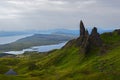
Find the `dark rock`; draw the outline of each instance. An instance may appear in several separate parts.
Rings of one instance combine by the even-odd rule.
[[[80,35],[78,39],[77,37],[76,43],[77,41],[77,46],[81,46],[83,44],[84,40],[84,39],[86,36],[85,37],[86,33],[85,28],[83,23],[81,19],[80,24]]]
[[[80,50],[84,53],[88,53],[92,46],[101,47],[102,45],[102,41],[100,37],[100,35],[97,31],[97,28],[95,27],[93,28],[91,33],[90,36],[87,29],[86,31],[83,23],[81,20],[80,25],[80,29],[81,33],[79,38],[76,40],[77,44],[77,46],[81,46],[82,50]]]
[[[87,29],[85,32],[85,35],[81,46],[82,48],[83,53],[87,53],[89,50],[89,43],[90,45],[89,40],[89,34]]]
[[[92,30],[91,35],[99,33],[97,31],[97,28],[95,26]]]
[[[85,34],[85,28],[83,23],[81,19],[80,24],[80,36],[84,36]]]
[[[101,45],[102,47],[102,41],[100,37],[100,35],[97,31],[97,28],[95,26],[92,30],[91,34],[89,38],[91,39],[89,39],[91,44],[91,45],[100,47]]]
[[[86,31],[84,25],[82,21],[80,21],[80,36],[76,39],[69,41],[65,46],[65,47],[69,46],[68,47],[72,45],[77,45],[75,46],[82,48],[79,50],[83,51],[81,52],[87,54],[91,49],[93,46],[100,47],[102,46],[102,41],[98,32],[97,33],[97,29],[98,28],[94,27],[90,35],[89,34],[87,29]]]
[[[80,37],[76,39],[76,45],[79,47],[81,47],[81,51],[84,53],[87,53],[89,48],[89,34],[87,29],[86,31],[84,25],[82,21],[80,21]]]

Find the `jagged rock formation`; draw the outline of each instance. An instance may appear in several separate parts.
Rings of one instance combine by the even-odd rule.
[[[97,31],[97,28],[95,27],[93,28],[91,33],[89,36],[89,33],[87,29],[86,30],[82,21],[80,21],[80,36],[76,39],[70,41],[62,48],[66,47],[70,47],[70,46],[75,44],[77,47],[81,47],[81,50],[79,51],[83,51],[81,52],[87,54],[91,49],[93,47],[101,47],[103,43],[100,37],[100,35]]]
[[[86,31],[83,23],[81,20],[80,25],[80,36],[77,40],[78,43],[79,41],[79,46],[81,46],[83,53],[88,53],[88,52],[92,46],[94,46],[98,47],[102,46],[102,41],[98,32],[97,33],[97,28],[95,27],[93,28],[91,33],[90,36],[87,30]]]
[[[102,41],[100,37],[100,35],[97,31],[97,28],[95,27],[93,28],[91,34],[89,35],[87,28],[86,31],[84,25],[82,21],[80,21],[80,36],[81,37],[77,38],[76,43],[77,41],[77,46],[80,46],[81,47],[81,51],[84,53],[88,53],[91,48],[91,47],[95,46],[96,47],[101,47],[102,45]]]
[[[77,39],[77,46],[82,46],[83,47],[84,46],[86,41],[89,36],[89,34],[87,30],[86,31],[84,25],[82,21],[80,21],[80,35]]]
[[[91,45],[98,46],[98,47],[102,45],[102,41],[100,37],[100,35],[97,31],[97,28],[95,26],[92,30],[90,37],[90,41]]]

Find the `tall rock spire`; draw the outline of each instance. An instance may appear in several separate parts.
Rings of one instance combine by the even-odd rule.
[[[85,29],[82,19],[80,22],[80,36],[86,35],[85,34]]]
[[[100,35],[97,31],[97,28],[95,27],[93,28],[91,33],[90,36],[87,29],[86,31],[83,23],[81,20],[80,25],[80,33],[81,31],[80,36],[78,39],[79,42],[78,42],[81,47],[81,51],[84,53],[88,53],[89,51],[89,49],[90,51],[93,46],[100,47],[102,46],[102,41],[100,37]]]
[[[85,28],[83,23],[81,19],[80,24],[80,35],[77,40],[77,45],[80,46],[81,46],[84,40],[85,36]]]
[[[91,33],[90,35],[87,29],[86,30],[82,21],[80,21],[80,36],[76,39],[69,41],[70,42],[65,45],[67,46],[74,45],[75,43],[76,46],[81,48],[81,52],[87,54],[88,54],[91,49],[92,51],[92,47],[95,47],[100,48],[101,47],[103,43],[101,37],[100,39],[100,35],[97,31],[97,28],[95,27],[93,28]]]

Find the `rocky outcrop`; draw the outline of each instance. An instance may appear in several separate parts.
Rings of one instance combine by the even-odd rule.
[[[86,30],[82,21],[80,21],[80,36],[76,39],[71,40],[62,48],[69,47],[72,45],[74,45],[81,48],[80,51],[83,51],[81,52],[87,54],[91,49],[93,46],[97,47],[101,47],[102,45],[102,41],[100,37],[100,35],[97,31],[97,28],[95,27],[93,28],[91,33],[89,36],[89,33],[87,29]]]
[[[89,34],[87,29],[85,32],[85,33],[83,41],[81,45],[80,45],[82,49],[81,51],[84,53],[87,53],[89,48]]]
[[[97,28],[95,27],[93,28],[91,33],[90,36],[87,29],[86,31],[84,25],[82,21],[80,21],[80,36],[77,40],[77,46],[80,46],[82,50],[80,50],[84,53],[88,53],[92,46],[101,47],[102,45],[102,41],[100,37],[100,35],[97,31]]]
[[[88,31],[86,30],[85,29],[84,25],[82,21],[80,21],[80,35],[77,39],[77,46],[84,46],[86,40],[89,35]]]
[[[97,28],[95,26],[92,30],[91,34],[89,38],[91,39],[89,39],[91,44],[91,45],[99,47],[100,46],[102,46],[102,41],[100,37],[100,35],[97,31]]]

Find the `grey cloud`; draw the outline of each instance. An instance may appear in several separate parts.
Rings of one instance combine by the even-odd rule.
[[[120,8],[119,2],[120,2],[119,0],[97,0],[2,0],[0,3],[0,30],[22,30],[41,29],[48,29],[61,28],[74,29],[78,29],[79,23],[79,22],[82,18],[83,21],[85,21],[87,27],[88,26],[92,27],[95,26],[101,28],[120,28],[119,24],[120,16],[119,17],[120,12],[119,8]]]

